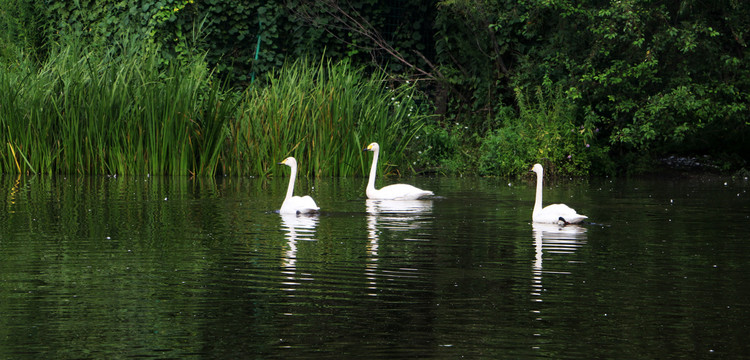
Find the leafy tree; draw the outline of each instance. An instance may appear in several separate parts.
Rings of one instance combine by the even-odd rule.
[[[748,54],[744,39],[750,8],[745,2],[723,1],[699,5],[695,2],[654,3],[650,1],[622,0],[609,3],[560,1],[551,5],[543,1],[537,2],[537,8],[546,14],[549,29],[545,33],[555,34],[527,54],[525,68],[545,69],[545,73],[554,81],[570,84],[570,98],[599,118],[603,136],[608,136],[610,143],[622,152],[640,152],[656,156],[667,152],[690,153],[715,153],[718,144],[722,144],[720,151],[748,154],[747,135],[749,68],[743,60]],[[528,70],[521,72],[516,80],[521,84],[536,84],[540,75]]]

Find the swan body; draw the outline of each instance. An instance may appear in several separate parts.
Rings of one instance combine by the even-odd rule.
[[[415,200],[427,196],[434,195],[432,191],[420,189],[411,185],[405,184],[395,184],[386,186],[380,189],[375,189],[375,181],[378,157],[379,155],[379,145],[374,142],[365,147],[364,151],[373,151],[374,153],[366,193],[368,199],[381,200]]]
[[[281,214],[303,214],[315,212],[319,210],[319,208],[311,196],[293,196],[294,188],[294,184],[296,179],[297,167],[297,163],[295,157],[288,157],[278,164],[288,165],[291,169],[291,174],[286,196],[279,212]]]
[[[537,178],[535,203],[532,215],[533,222],[538,223],[548,223],[557,224],[563,226],[569,224],[577,224],[587,218],[587,216],[579,214],[573,209],[564,204],[553,204],[542,208],[543,167],[539,164],[535,164],[530,171],[536,173]]]

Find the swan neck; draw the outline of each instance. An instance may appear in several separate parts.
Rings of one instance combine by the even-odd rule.
[[[286,195],[286,199],[292,198],[294,189],[294,185],[296,178],[297,167],[296,164],[291,166],[290,165],[291,171],[290,178]]]
[[[541,171],[536,173],[537,178],[536,189],[536,195],[534,208],[534,212],[536,212],[542,208],[543,177],[543,173]]]
[[[374,190],[375,188],[375,179],[376,175],[377,165],[379,154],[379,149],[375,149],[371,166],[368,183],[367,188],[367,190]]]

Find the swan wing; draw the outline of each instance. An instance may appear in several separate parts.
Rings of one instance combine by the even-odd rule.
[[[434,195],[432,191],[420,189],[411,185],[405,184],[393,184],[373,191],[367,191],[368,198],[382,200],[415,200],[422,197]]]
[[[319,210],[319,208],[313,199],[309,196],[293,196],[293,197],[286,199],[282,205],[279,212],[282,214],[288,214],[305,213],[314,212]]]
[[[564,204],[553,204],[545,207],[539,211],[536,212],[532,215],[534,222],[543,223],[557,223],[561,217],[568,223],[574,224],[578,223],[587,218],[587,216],[579,214],[573,209]]]
[[[316,211],[320,209],[319,208],[311,196],[307,195],[309,196],[305,196],[301,197],[300,203],[302,204],[305,209],[308,209],[312,211]]]

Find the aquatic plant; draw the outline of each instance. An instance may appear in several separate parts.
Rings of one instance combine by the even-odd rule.
[[[347,62],[295,62],[271,75],[267,83],[240,93],[221,85],[208,69],[202,56],[180,61],[166,61],[156,50],[121,46],[114,48],[85,46],[72,42],[57,48],[40,67],[27,59],[4,66],[0,74],[0,141],[0,173],[150,174],[212,176],[219,174],[238,175],[267,175],[279,171],[275,163],[292,154],[306,166],[300,170],[301,176],[348,176],[364,174],[367,161],[360,151],[368,142],[377,141],[389,149],[386,167],[408,164],[402,152],[421,122],[411,99],[412,86],[388,90],[385,74],[366,76]]]
[[[24,173],[131,174],[213,174],[217,168],[224,137],[222,131],[225,121],[230,118],[231,104],[226,104],[221,86],[212,81],[211,74],[200,57],[183,64],[164,64],[157,52],[144,49],[135,50],[125,47],[114,49],[89,48],[73,43],[57,48],[39,69],[29,60],[6,66],[0,77],[0,125],[4,130],[0,135],[0,141],[8,151],[0,152],[0,171]]]
[[[229,123],[230,138],[222,170],[229,174],[280,174],[276,163],[288,156],[295,156],[304,167],[299,169],[301,176],[359,176],[365,174],[369,161],[360,151],[369,143],[376,141],[389,149],[384,160],[386,172],[401,165],[401,171],[409,166],[403,151],[421,124],[421,117],[416,110],[412,97],[413,89],[409,84],[397,89],[388,89],[385,74],[363,75],[361,69],[353,68],[348,61],[334,62],[324,59],[318,62],[299,60],[271,74],[267,85],[247,90],[240,104],[236,121]]]

